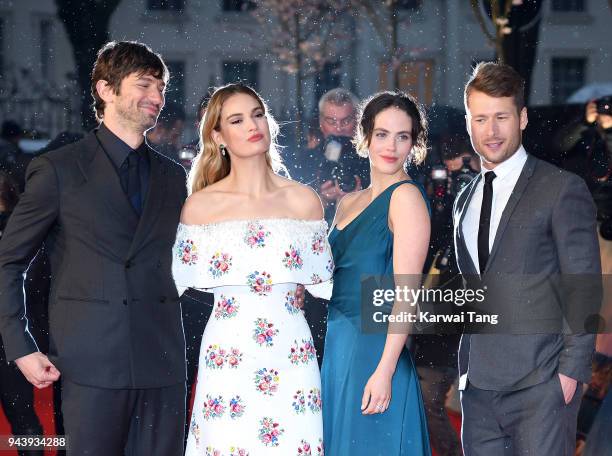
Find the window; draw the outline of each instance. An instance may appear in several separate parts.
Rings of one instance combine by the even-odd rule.
[[[51,63],[53,59],[52,53],[54,48],[52,40],[53,24],[50,19],[42,19],[39,24],[39,37],[40,41],[39,45],[40,53],[40,64],[41,74],[43,78],[49,78],[51,75]]]
[[[166,100],[181,106],[184,106],[185,102],[185,63],[182,61],[173,61],[165,61],[170,73],[170,78],[166,93]]]
[[[554,104],[563,104],[569,96],[584,85],[585,79],[586,58],[553,58],[552,62],[551,101]]]
[[[222,0],[222,10],[225,12],[235,12],[250,11],[256,8],[256,4],[255,1],[247,0]]]
[[[185,4],[185,0],[148,0],[148,9],[152,11],[173,11],[180,12],[184,10]]]
[[[552,0],[552,10],[556,12],[585,12],[585,0]]]
[[[420,0],[398,0],[397,3],[398,9],[405,10],[411,10],[415,11],[420,9],[422,5],[422,1]]]
[[[257,61],[224,61],[223,64],[222,74],[224,83],[228,83],[241,82],[247,84],[256,90],[258,89],[258,74],[259,66]]]

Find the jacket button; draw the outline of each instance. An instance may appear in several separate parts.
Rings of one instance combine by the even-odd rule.
[[[125,268],[128,269],[132,266],[132,264],[131,260],[127,260],[125,263]]]
[[[166,297],[164,296],[163,295],[160,299],[160,303],[165,303],[166,301]]]
[[[128,305],[128,301],[125,297],[123,300],[123,304],[127,306]]]

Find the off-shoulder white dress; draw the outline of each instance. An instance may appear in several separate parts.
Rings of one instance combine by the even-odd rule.
[[[214,309],[204,332],[200,353],[197,389],[193,407],[186,456],[205,455],[225,456],[296,455],[323,455],[320,376],[311,333],[302,312],[295,305],[296,284],[303,284],[315,296],[330,298],[333,264],[325,222],[275,218],[258,220],[228,221],[204,225],[179,225],[173,252],[173,276],[180,295],[187,287],[208,290],[214,293]]]

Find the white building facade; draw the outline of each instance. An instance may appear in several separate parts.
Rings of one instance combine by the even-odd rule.
[[[162,54],[173,74],[167,98],[185,106],[189,120],[194,120],[197,106],[209,87],[241,79],[255,86],[280,120],[291,120],[295,117],[296,96],[294,76],[279,69],[276,56],[269,51],[268,43],[276,38],[252,16],[261,5],[247,0],[123,0],[113,14],[109,29],[110,39],[143,41]],[[64,129],[79,130],[78,103],[71,47],[63,25],[58,18],[54,0],[0,0],[0,121],[12,118],[51,137]],[[476,61],[493,59],[494,50],[485,37],[467,0],[402,0],[399,20],[398,45],[402,49],[400,87],[413,92],[422,102],[462,107],[462,89],[472,66]],[[612,21],[612,10],[607,0],[544,0],[539,42],[532,82],[531,105],[563,103],[571,92],[591,82],[612,80],[612,39],[607,38]],[[329,61],[324,70],[306,80],[302,86],[306,116],[315,115],[317,96],[323,91],[338,85],[351,89],[361,98],[388,86],[384,46],[368,21],[360,14],[350,21],[351,37],[342,53]],[[186,133],[186,139],[193,135],[192,129]]]

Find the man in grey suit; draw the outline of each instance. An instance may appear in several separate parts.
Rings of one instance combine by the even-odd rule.
[[[582,179],[527,154],[522,144],[522,132],[527,125],[527,112],[524,105],[523,80],[511,67],[497,63],[481,63],[475,68],[464,92],[467,127],[474,148],[481,158],[482,171],[457,197],[454,208],[455,242],[458,265],[462,274],[493,282],[495,277],[514,277],[513,281],[497,281],[497,296],[503,307],[513,309],[511,331],[504,334],[463,334],[459,352],[459,373],[463,418],[462,441],[465,456],[527,455],[542,456],[574,455],[576,422],[581,393],[581,383],[590,380],[594,336],[576,331],[569,333],[541,330],[550,317],[558,290],[546,285],[551,277],[570,274],[598,276],[601,270],[596,229],[595,206]]]

